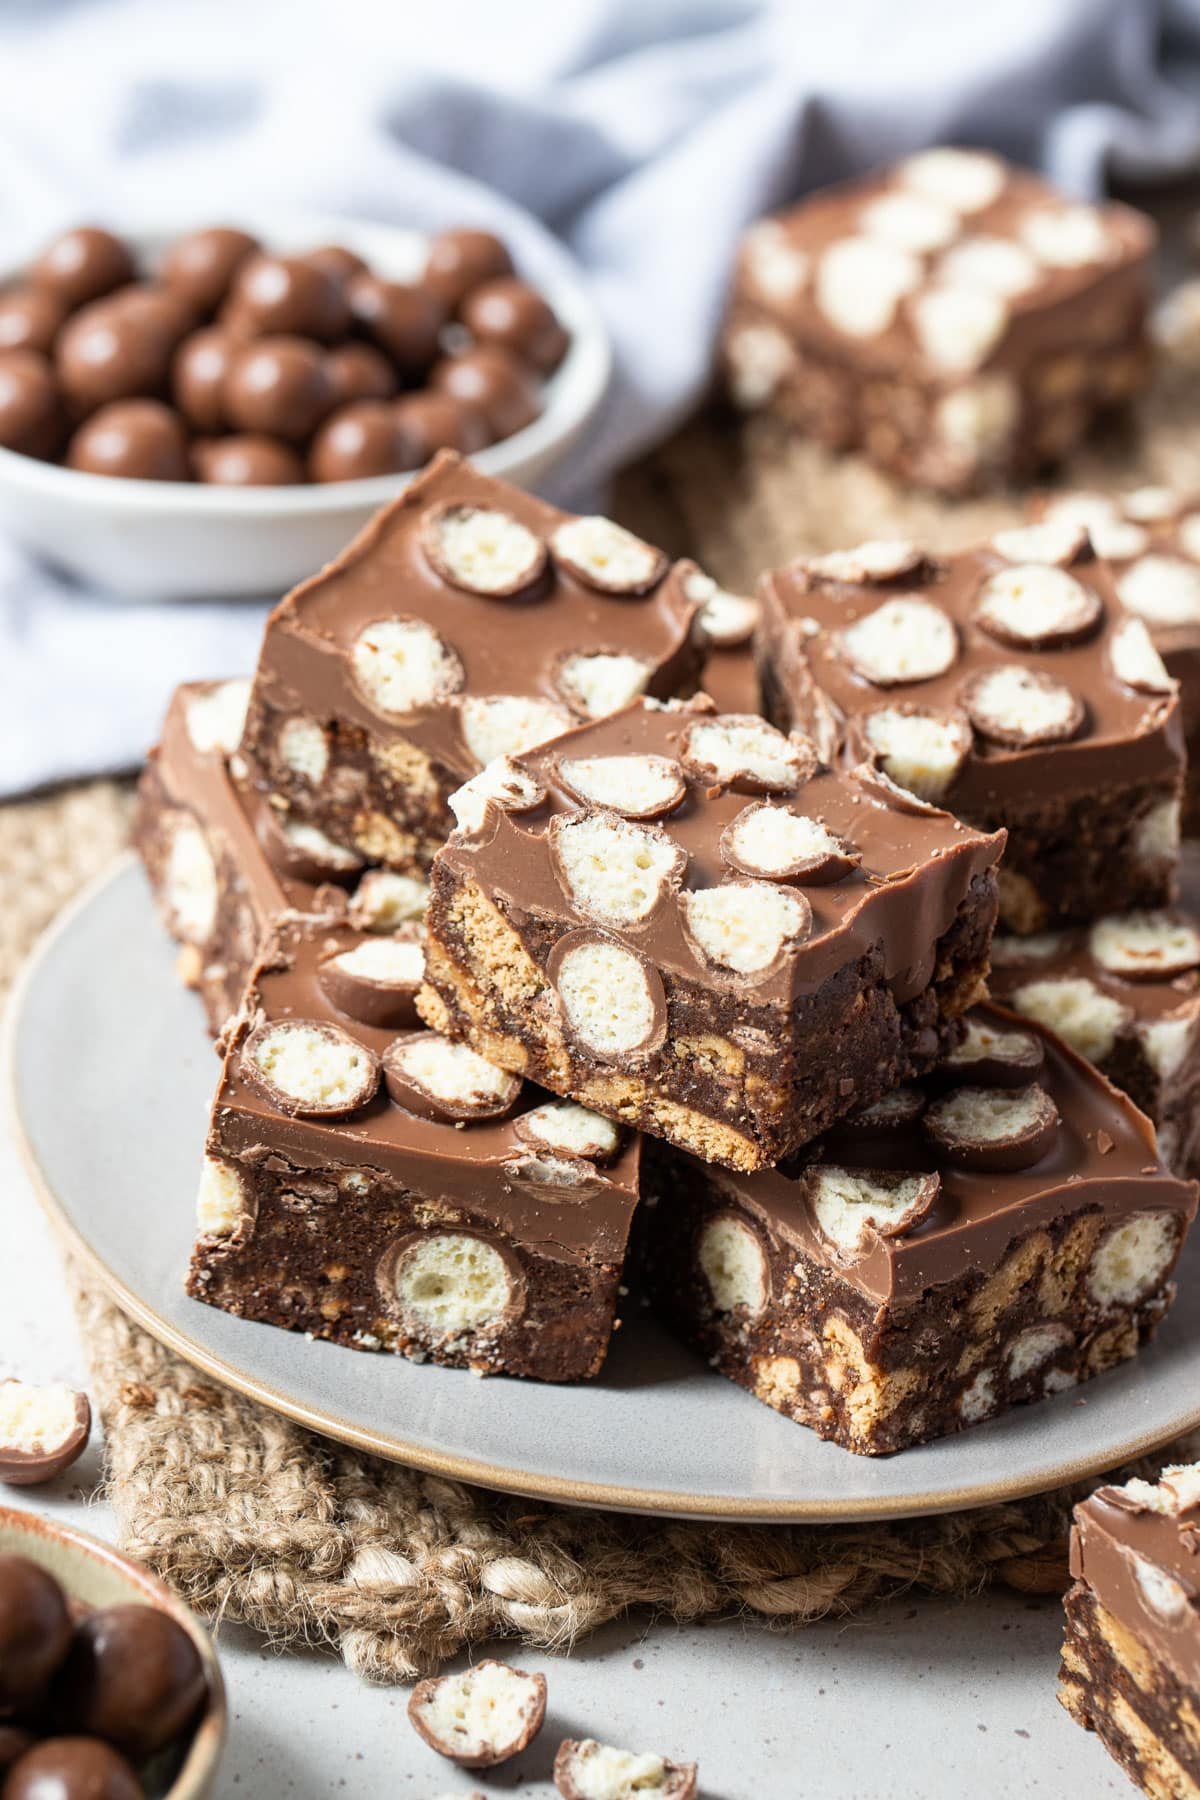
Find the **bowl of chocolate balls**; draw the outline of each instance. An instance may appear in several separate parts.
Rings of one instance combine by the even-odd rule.
[[[185,1607],[146,1570],[98,1540],[51,1519],[0,1507],[0,1797],[12,1800],[195,1800],[211,1793],[225,1732],[225,1698],[220,1672],[209,1638]]]
[[[403,228],[312,217],[168,231],[151,224],[120,236],[95,224],[68,230],[23,264],[0,273],[0,527],[22,546],[80,579],[134,600],[280,594],[333,557],[369,517],[443,446],[469,454],[483,471],[531,485],[555,463],[595,413],[608,384],[610,361],[606,332],[567,255],[546,236],[524,242],[519,271],[507,245],[489,231],[455,227],[431,236]]]

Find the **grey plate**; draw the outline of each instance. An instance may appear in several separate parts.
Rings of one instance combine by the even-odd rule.
[[[217,1070],[195,1000],[172,977],[173,950],[157,925],[140,871],[127,862],[82,898],[42,942],[14,999],[8,1043],[18,1133],[42,1200],[122,1306],[148,1330],[212,1376],[325,1434],[425,1469],[543,1498],[641,1511],[754,1520],[876,1518],[976,1506],[1045,1489],[1107,1469],[1200,1424],[1200,1240],[1184,1255],[1180,1299],[1157,1342],[1130,1365],[1071,1393],[888,1460],[856,1458],[781,1418],[711,1372],[643,1319],[630,1321],[597,1382],[566,1388],[475,1376],[346,1350],[237,1319],[187,1299],[182,1289],[206,1119]]]

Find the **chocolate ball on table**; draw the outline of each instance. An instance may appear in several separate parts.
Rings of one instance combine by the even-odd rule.
[[[209,326],[186,336],[175,352],[171,369],[171,389],[175,404],[193,429],[203,433],[216,433],[224,427],[223,392],[230,366],[239,346],[219,327]]]
[[[65,302],[51,289],[29,285],[12,287],[0,294],[0,349],[25,348],[47,353],[51,351],[58,332],[69,312]]]
[[[303,483],[306,478],[303,462],[292,447],[268,436],[251,434],[235,434],[196,443],[192,451],[193,468],[197,479],[207,484],[235,486],[289,486]]]
[[[77,1625],[69,1653],[53,1685],[52,1708],[64,1731],[102,1738],[138,1764],[166,1746],[191,1724],[205,1697],[206,1681],[199,1654],[185,1630],[157,1606],[134,1604],[113,1605],[90,1613]]]
[[[348,291],[355,321],[392,359],[406,377],[413,378],[423,375],[437,355],[439,334],[446,317],[445,308],[434,291],[427,286],[387,280],[368,274],[354,279]]]
[[[27,1558],[9,1554],[0,1555],[0,1716],[15,1713],[38,1704],[67,1655],[72,1644],[72,1624],[64,1591],[50,1573]]]
[[[543,374],[549,374],[560,364],[568,346],[568,336],[548,303],[536,289],[515,277],[504,277],[481,285],[467,295],[459,310],[459,318],[478,343],[497,345],[515,354]]]
[[[350,311],[341,281],[303,257],[258,254],[248,259],[237,271],[219,317],[236,336],[247,338],[282,335],[310,338],[322,343],[334,342],[348,333],[351,324]]]
[[[314,438],[309,454],[309,472],[314,481],[324,483],[354,480],[402,472],[416,466],[410,459],[408,444],[398,425],[393,405],[379,401],[361,401],[342,407],[326,421]]]
[[[334,392],[325,365],[324,353],[318,345],[301,338],[282,335],[257,339],[239,348],[231,362],[223,388],[224,415],[236,430],[299,442],[305,441],[330,410]]]
[[[398,385],[395,369],[382,352],[367,344],[351,342],[330,351],[326,358],[326,371],[336,397],[335,404],[341,405],[360,400],[388,400],[396,394]]]
[[[3,1800],[143,1800],[144,1788],[127,1760],[106,1743],[95,1737],[66,1736],[46,1739],[32,1748],[11,1768],[3,1787]]]
[[[323,271],[345,286],[357,276],[368,272],[368,265],[361,256],[342,245],[327,244],[305,253],[304,259]]]
[[[61,395],[52,366],[46,357],[31,348],[0,351],[0,446],[18,453],[42,459],[52,458],[58,453],[67,429]]]
[[[68,446],[66,460],[69,467],[87,473],[140,480],[183,481],[190,479],[187,433],[178,414],[161,402],[149,399],[137,399],[114,402],[98,410],[77,429]]]
[[[465,295],[473,288],[486,281],[512,274],[513,266],[508,250],[501,240],[489,232],[471,229],[453,229],[435,236],[429,244],[424,281],[436,290],[449,312],[456,312]]]
[[[191,322],[189,313],[176,296],[149,283],[132,287],[86,305],[64,325],[56,345],[55,362],[62,388],[71,404],[82,412],[125,398],[156,395],[166,391],[172,355]]]
[[[261,248],[256,239],[246,232],[232,227],[218,226],[195,231],[179,240],[168,249],[160,263],[159,278],[163,284],[181,297],[198,317],[210,316],[224,301],[237,270]]]
[[[493,440],[493,435],[482,413],[474,406],[450,393],[427,389],[404,396],[393,406],[393,415],[407,446],[407,467],[423,467],[439,449],[450,448],[468,456],[482,449]]]
[[[137,276],[133,258],[127,246],[112,233],[97,227],[83,226],[65,232],[51,243],[30,268],[29,279],[37,286],[50,289],[72,310],[134,281]]]
[[[507,438],[528,425],[541,411],[540,385],[533,371],[522,361],[498,346],[479,345],[458,355],[444,359],[435,365],[429,376],[430,386],[476,408],[484,416],[495,439]]]

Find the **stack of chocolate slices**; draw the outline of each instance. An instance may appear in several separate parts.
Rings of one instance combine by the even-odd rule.
[[[1185,751],[1176,683],[1079,520],[1046,517],[946,561],[893,541],[789,565],[743,597],[601,517],[570,517],[445,455],[270,618],[253,681],[193,684],[177,693],[144,780],[136,836],[162,913],[224,1056],[201,1183],[189,1292],[214,1306],[346,1344],[493,1373],[572,1381],[601,1368],[623,1295],[638,1293],[722,1372],[783,1413],[859,1453],[892,1452],[1071,1386],[1133,1354],[1163,1316],[1194,1203],[1189,1093],[1200,1076],[1200,929],[1174,906]],[[1008,927],[997,985],[1018,1014],[987,1001],[997,911]],[[1090,1055],[1157,1115],[1174,1172],[1161,1161],[1153,1124],[1084,1057]]]

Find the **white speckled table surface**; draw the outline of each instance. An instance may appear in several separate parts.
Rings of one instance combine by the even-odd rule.
[[[443,1763],[417,1739],[405,1720],[405,1692],[365,1687],[333,1657],[273,1653],[245,1628],[223,1627],[217,1638],[230,1691],[231,1731],[218,1794],[256,1797],[351,1795],[357,1800],[436,1800],[482,1787],[489,1793],[551,1797],[550,1766],[559,1737],[586,1735],[699,1760],[705,1800],[795,1800],[802,1792],[830,1800],[933,1800],[1035,1794],[1082,1800],[1134,1791],[1100,1748],[1068,1719],[1054,1700],[1060,1607],[999,1591],[973,1602],[896,1601],[866,1618],[777,1635],[735,1622],[692,1629],[632,1622],[606,1628],[567,1658],[520,1657],[549,1676],[550,1714],[540,1743],[484,1783]],[[53,1246],[11,1144],[0,1140],[0,1212],[8,1227],[6,1253],[0,1260],[0,1372],[85,1382],[85,1366]],[[101,1468],[98,1442],[75,1468],[53,1485],[14,1496],[21,1505],[67,1518],[102,1537],[114,1536],[107,1508],[90,1497]]]

